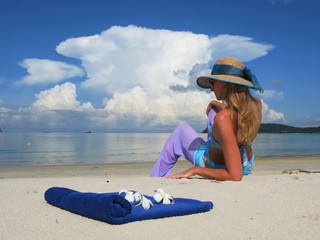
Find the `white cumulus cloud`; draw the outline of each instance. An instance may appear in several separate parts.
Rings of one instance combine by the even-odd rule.
[[[283,113],[275,111],[274,109],[270,109],[268,104],[266,104],[262,99],[262,122],[265,123],[271,123],[280,122],[285,123],[288,121],[285,118]]]
[[[265,44],[254,42],[252,38],[243,36],[237,36],[224,34],[212,38],[211,41],[212,44],[210,46],[212,49],[215,57],[219,59],[220,58],[228,56],[236,58],[244,62],[252,60],[265,55],[275,47],[270,44]]]
[[[168,86],[178,84],[184,86],[188,85],[188,74],[196,64],[201,64],[212,65],[212,61],[222,56],[227,56],[236,57],[244,61],[249,61],[255,58],[263,56],[274,47],[272,45],[256,43],[251,38],[239,36],[225,35],[220,35],[216,37],[212,37],[202,34],[195,34],[191,32],[184,32],[165,30],[156,30],[133,26],[124,27],[114,26],[98,35],[68,39],[57,46],[56,51],[65,56],[78,59],[82,61],[82,66],[86,70],[88,78],[81,85],[86,88],[104,89],[107,93],[112,94],[116,92],[123,92],[138,86],[142,87],[145,91],[150,90],[156,90],[160,92],[168,89]]]
[[[143,126],[144,128],[149,130],[166,127],[174,127],[181,123],[186,122],[196,127],[197,125],[202,130],[204,129],[206,116],[205,113],[205,109],[212,96],[203,92],[198,91],[182,92],[177,92],[171,91],[170,94],[157,97],[148,96],[139,86],[129,91],[121,94],[117,93],[107,102],[105,109],[109,115],[106,122],[116,125],[129,124],[138,128]]]
[[[62,62],[55,61],[44,59],[31,58],[29,59],[24,59],[19,65],[27,69],[28,75],[23,78],[23,83],[32,85],[35,84],[52,83],[56,83],[66,79],[79,76],[85,75],[82,69],[74,65]]]
[[[33,109],[46,110],[80,110],[83,108],[87,109],[92,107],[91,103],[87,103],[81,106],[80,102],[76,100],[77,95],[76,88],[75,84],[68,82],[61,85],[57,85],[49,90],[42,91],[34,96],[38,99],[32,104]]]
[[[63,42],[56,48],[57,52],[63,55],[79,59],[82,61],[82,65],[87,73],[88,79],[81,85],[86,88],[104,89],[109,94],[126,91],[138,86],[142,87],[145,90],[155,90],[160,91],[173,84],[186,84],[186,78],[182,79],[173,73],[176,71],[183,71],[188,73],[196,63],[206,63],[210,61],[212,53],[208,36],[189,32],[180,32],[165,30],[155,30],[132,26],[127,27],[113,27],[103,32],[99,35],[69,39]]]
[[[102,109],[95,109],[90,102],[82,103],[82,104],[77,100],[76,85],[69,82],[67,82],[61,85],[57,85],[50,89],[42,91],[38,94],[34,95],[36,99],[30,107],[24,108],[14,109],[0,108],[0,116],[1,118],[0,123],[5,122],[7,127],[13,127],[24,129],[28,128],[35,129],[41,129],[42,131],[62,129],[63,130],[75,130],[79,131],[81,129],[103,129],[105,123],[105,119],[107,115],[106,111]]]

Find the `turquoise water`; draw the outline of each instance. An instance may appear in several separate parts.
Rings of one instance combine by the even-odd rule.
[[[170,134],[168,133],[67,133],[7,133],[5,134],[0,134],[0,166],[28,166],[51,165],[99,164],[110,163],[141,162],[155,162],[166,140]],[[302,156],[320,156],[320,134],[259,134],[256,139],[253,146],[256,157]]]

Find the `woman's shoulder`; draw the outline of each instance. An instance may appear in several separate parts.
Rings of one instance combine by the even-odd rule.
[[[229,136],[234,136],[235,132],[236,132],[235,125],[232,121],[230,116],[231,112],[230,108],[227,108],[222,110],[215,116],[214,123],[213,136],[221,145],[222,140],[222,136],[226,136],[231,137]]]
[[[219,124],[221,122],[225,122],[227,120],[231,120],[230,116],[231,112],[229,108],[225,108],[223,109],[217,113],[214,120],[215,124]]]

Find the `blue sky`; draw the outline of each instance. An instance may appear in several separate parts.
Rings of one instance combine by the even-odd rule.
[[[239,58],[254,73],[265,90],[264,94],[252,93],[263,100],[263,123],[282,123],[295,126],[320,126],[320,83],[318,75],[320,31],[318,26],[320,3],[314,0],[226,0],[222,1],[188,0],[139,1],[135,0],[58,0],[54,1],[44,0],[0,0],[0,127],[10,131],[136,131],[169,132],[180,123],[188,123],[199,131],[205,127],[205,109],[209,100],[215,98],[214,94],[201,90],[195,86],[196,77],[210,72],[212,65],[218,58],[227,56]]]

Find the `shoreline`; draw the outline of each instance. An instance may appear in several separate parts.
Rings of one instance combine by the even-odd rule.
[[[155,162],[145,162],[143,163],[122,163],[116,164],[112,163],[108,164],[92,164],[70,165],[31,166],[26,166],[0,167],[0,179],[11,178],[31,178],[44,177],[48,178],[57,177],[93,176],[97,177],[102,176],[133,176],[138,175],[148,177]],[[320,169],[320,157],[313,156],[311,157],[285,157],[261,158],[257,157],[255,160],[255,165],[251,175],[271,174],[280,173],[284,170],[295,169],[306,169],[304,170]],[[177,173],[185,170],[193,166],[189,162],[181,158],[174,167],[171,173]]]

